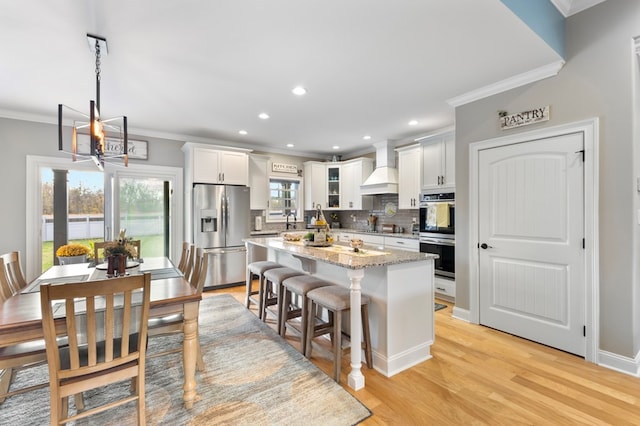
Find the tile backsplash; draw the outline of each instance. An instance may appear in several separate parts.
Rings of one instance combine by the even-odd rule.
[[[397,213],[391,217],[386,216],[385,211],[385,206],[389,203],[394,203],[397,207],[398,203],[398,198],[397,194],[374,195],[372,210],[332,210],[324,211],[325,217],[329,222],[333,222],[330,216],[333,212],[337,214],[339,223],[341,228],[364,230],[368,230],[368,218],[371,214],[377,216],[376,231],[381,231],[383,224],[394,224],[396,228],[400,227],[404,228],[404,232],[410,233],[413,222],[419,220],[419,208],[397,210]],[[316,212],[309,210],[304,212],[304,217],[298,218],[297,225],[297,229],[304,229],[305,225]],[[284,223],[271,223],[263,222],[263,230],[284,230]],[[251,210],[251,229],[254,230],[255,217],[264,214],[263,210]]]

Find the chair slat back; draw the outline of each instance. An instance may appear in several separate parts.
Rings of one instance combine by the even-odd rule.
[[[190,244],[189,243],[189,242],[184,241],[182,247],[182,251],[178,266],[178,268],[184,275],[186,268],[187,260],[188,260]]]
[[[94,258],[95,264],[100,264],[104,258],[104,254],[102,251],[102,256],[99,255],[101,249],[103,250],[105,246],[108,243],[103,241],[104,242],[94,242]]]
[[[40,286],[43,327],[49,362],[50,378],[74,377],[115,367],[145,356],[149,301],[150,273],[98,281]],[[68,363],[61,355],[56,341],[55,316],[62,306],[65,308],[65,332],[68,342]],[[137,333],[136,342],[130,342],[131,333]]]
[[[26,287],[27,283],[21,268],[20,257],[18,250],[0,255],[0,259],[3,261],[4,265],[6,279],[7,279],[12,290],[12,294],[16,294]]]
[[[203,248],[198,247],[196,250],[195,263],[194,268],[189,281],[193,288],[197,289],[198,293],[202,293],[204,286],[207,274],[208,268],[208,262],[209,256]]]
[[[193,270],[196,251],[194,245],[192,244],[189,249],[189,253],[185,267],[184,276],[189,281]]]
[[[13,295],[13,289],[9,282],[4,261],[0,257],[0,302],[4,301]]]

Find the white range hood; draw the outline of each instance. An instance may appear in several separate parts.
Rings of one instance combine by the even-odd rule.
[[[395,155],[394,146],[391,141],[384,141],[373,144],[376,149],[376,168],[372,173],[363,183],[360,187],[360,191],[361,195],[394,194],[398,194],[398,173],[395,167]]]

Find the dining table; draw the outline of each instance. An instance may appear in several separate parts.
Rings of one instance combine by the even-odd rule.
[[[162,317],[173,313],[182,312],[184,320],[183,359],[184,382],[183,387],[183,397],[185,408],[191,409],[196,399],[196,384],[195,377],[197,350],[198,316],[199,306],[202,295],[195,289],[167,257],[151,257],[128,263],[125,274],[139,274],[147,272],[151,273],[150,318]],[[94,281],[108,278],[106,264],[93,265],[88,262],[78,264],[54,265],[27,286],[22,292],[11,297],[0,303],[0,347],[9,346],[20,343],[43,339],[42,320],[39,290],[40,285],[47,283],[52,284],[68,282]],[[61,333],[63,330],[64,317],[55,319]]]

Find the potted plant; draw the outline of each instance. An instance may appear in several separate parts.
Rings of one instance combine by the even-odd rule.
[[[80,263],[85,263],[87,260],[87,256],[90,252],[90,248],[81,244],[66,244],[59,247],[56,251],[56,255],[58,259],[60,265]]]
[[[130,238],[126,236],[126,230],[124,229],[120,231],[119,238],[116,240],[105,244],[104,249],[105,257],[112,256],[124,255],[128,259],[138,257],[137,249],[131,242]]]

